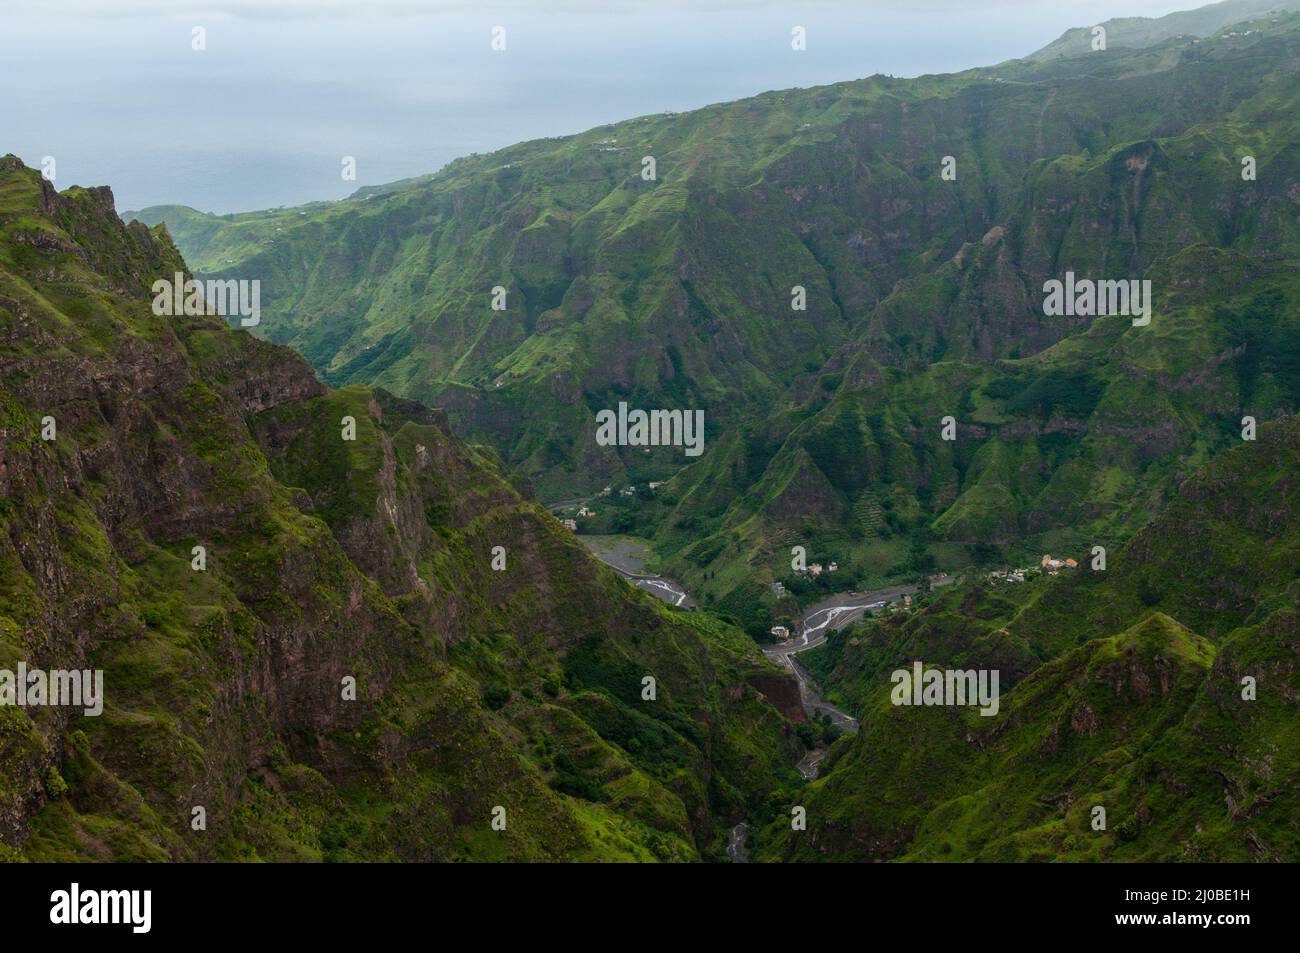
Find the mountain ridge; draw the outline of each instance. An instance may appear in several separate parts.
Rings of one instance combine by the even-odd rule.
[[[334,383],[364,382],[441,405],[458,431],[497,448],[509,471],[529,480],[544,500],[575,499],[618,484],[665,483],[651,499],[612,497],[585,529],[651,538],[663,569],[759,638],[796,608],[769,593],[775,581],[794,589],[783,552],[796,541],[847,568],[844,584],[869,589],[935,569],[1022,558],[1034,549],[1119,544],[1145,522],[1181,478],[1228,444],[1242,415],[1267,419],[1297,406],[1285,381],[1296,356],[1262,336],[1268,321],[1284,321],[1295,298],[1296,194],[1297,16],[1247,36],[1223,36],[896,81],[886,77],[768,94],[679,116],[642,117],[563,139],[540,140],[456,163],[417,185],[330,208],[243,215],[214,231],[205,257],[235,277],[232,254],[270,288],[264,334],[294,345]],[[1154,325],[1126,332],[1123,319],[1044,316],[1038,289],[1064,272],[1154,280]],[[603,448],[592,439],[596,411],[618,405],[704,408],[707,452],[693,464],[674,448]],[[640,179],[642,153],[658,158],[658,181]],[[940,419],[959,421],[956,443],[938,441]],[[1240,178],[1243,153],[1260,163],[1257,180]],[[491,288],[506,289],[507,310],[491,311]],[[808,311],[791,311],[793,288],[805,288]],[[941,178],[945,153],[958,161],[955,180]],[[1259,284],[1258,302],[1236,293],[1246,280]]]
[[[972,580],[914,615],[860,624],[833,635],[829,644],[802,656],[823,685],[847,702],[863,723],[860,735],[838,741],[822,763],[821,776],[802,793],[810,824],[806,835],[795,835],[778,815],[757,836],[759,860],[1029,861],[1278,861],[1295,857],[1296,729],[1300,616],[1300,557],[1295,515],[1300,464],[1300,417],[1293,415],[1262,428],[1258,439],[1221,455],[1185,482],[1181,494],[1100,571],[1078,570],[1060,579],[1006,589]],[[1002,670],[1001,710],[994,718],[953,707],[911,708],[890,704],[889,672],[918,660],[939,668]],[[1094,827],[1097,806],[1105,810],[1105,828]],[[1259,576],[1246,567],[1268,566]]]
[[[0,524],[0,660],[54,669],[89,667],[105,672],[105,705],[99,718],[54,708],[2,708],[0,850],[10,860],[699,859],[721,855],[725,822],[743,815],[798,757],[796,687],[741,635],[713,620],[667,609],[602,568],[542,507],[521,498],[488,455],[463,444],[435,411],[357,386],[330,391],[293,352],[228,328],[214,315],[160,317],[150,308],[152,282],[186,267],[164,232],[118,221],[108,189],[56,191],[10,156],[0,161]],[[490,568],[497,544],[507,547],[503,570]],[[652,672],[658,694],[644,699],[642,678]],[[506,810],[504,831],[491,828],[496,807]],[[54,438],[42,439],[43,417],[54,420]]]

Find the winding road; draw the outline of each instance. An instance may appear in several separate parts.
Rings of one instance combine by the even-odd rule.
[[[857,720],[825,701],[820,695],[818,687],[804,668],[794,657],[793,652],[780,655],[769,654],[770,657],[789,668],[799,684],[802,704],[809,716],[815,720],[816,715],[825,714],[837,728],[850,732],[856,732],[859,726]],[[815,777],[815,766],[812,774],[804,771],[801,764],[801,771],[809,778]]]
[[[803,707],[812,719],[819,713],[825,713],[835,726],[846,732],[856,732],[859,727],[857,720],[825,701],[811,677],[795,657],[799,653],[816,648],[826,642],[828,634],[863,618],[866,614],[879,612],[891,603],[920,590],[915,584],[868,592],[854,592],[838,594],[812,607],[802,618],[799,636],[786,642],[763,648],[764,653],[774,661],[787,667],[794,675],[799,685]],[[746,845],[749,827],[743,822],[730,829],[727,853],[733,863],[749,863]],[[810,781],[817,777],[820,764],[828,750],[823,747],[815,747],[796,765],[804,779]]]
[[[829,632],[838,630],[865,617],[866,613],[875,612],[907,595],[915,594],[920,590],[918,585],[906,585],[876,591],[843,593],[833,596],[814,606],[806,613],[801,621],[800,635],[796,638],[764,649],[765,653],[774,658],[792,655],[815,648],[825,643]]]
[[[839,730],[856,733],[860,725],[857,720],[824,700],[816,683],[795,656],[823,645],[829,634],[882,610],[887,606],[919,591],[915,584],[872,591],[839,593],[813,606],[801,617],[799,637],[762,649],[767,657],[790,670],[799,685],[801,704],[811,720],[824,713]],[[663,577],[639,571],[643,563],[635,548],[611,544],[611,537],[578,536],[594,557],[639,587],[674,606],[694,606],[689,594],[677,583]],[[730,829],[727,853],[733,863],[748,863],[746,844],[748,833],[747,824],[743,822]],[[815,779],[827,749],[818,747],[806,754],[796,767],[807,781]]]
[[[920,591],[916,584],[866,592],[854,592],[838,594],[811,608],[803,617],[799,636],[786,642],[763,648],[767,656],[790,670],[799,684],[802,703],[810,718],[823,713],[842,731],[856,732],[859,726],[857,720],[824,700],[815,682],[795,657],[799,653],[819,647],[825,643],[830,632],[838,630],[884,608],[890,603]],[[810,753],[799,765],[800,772],[809,780],[816,777],[818,764],[826,751],[819,749]]]

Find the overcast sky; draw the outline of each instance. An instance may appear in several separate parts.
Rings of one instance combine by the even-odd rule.
[[[221,213],[342,197],[356,188],[435,170],[452,158],[542,136],[574,133],[604,123],[666,109],[683,110],[779,88],[816,85],[884,73],[904,77],[991,64],[1037,50],[1069,27],[1090,25],[1115,16],[1156,16],[1201,5],[1197,0],[1098,0],[1086,4],[1045,0],[830,0],[799,3],[762,0],[584,0],[480,2],[454,0],[4,0],[0,41],[0,152],[15,152],[32,166],[48,155],[57,159],[57,184],[112,185],[120,210],[172,202]],[[807,51],[791,51],[790,30],[798,24],[807,30]],[[340,179],[340,158],[357,157],[357,182]],[[491,31],[505,26],[506,51],[491,50]],[[206,51],[192,50],[193,28],[206,29]]]

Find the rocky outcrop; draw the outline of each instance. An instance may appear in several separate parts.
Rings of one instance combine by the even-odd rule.
[[[787,676],[762,674],[751,676],[748,682],[761,692],[771,705],[792,722],[804,722],[808,720],[803,706],[798,684],[796,680]]]
[[[185,270],[164,231],[120,224],[107,190],[54,191],[36,174],[7,159],[0,180],[0,468],[0,667],[89,668],[105,673],[105,712],[90,718],[71,707],[0,708],[0,855],[92,859],[472,859],[493,804],[515,811],[505,855],[521,859],[621,856],[693,859],[711,848],[716,821],[758,800],[797,755],[780,714],[757,693],[726,694],[766,667],[758,653],[666,612],[594,562],[560,525],[501,476],[492,457],[457,440],[440,412],[358,386],[329,391],[298,356],[205,316],[158,316],[149,305],[152,280]],[[605,685],[614,719],[552,721],[581,684]],[[666,701],[644,713],[620,673],[654,671]],[[617,847],[602,842],[588,826],[592,810],[624,830]],[[693,823],[662,836],[642,818],[683,814],[689,802]],[[613,802],[599,787],[634,772],[640,794]],[[580,753],[599,749],[616,770],[575,775]],[[573,659],[592,638],[610,649],[590,662]],[[746,740],[745,772],[738,769],[733,738]],[[507,551],[506,564],[493,568],[495,545]],[[358,799],[385,806],[379,821]],[[200,807],[207,827],[191,826]]]

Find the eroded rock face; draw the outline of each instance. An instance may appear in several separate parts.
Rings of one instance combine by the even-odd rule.
[[[797,682],[789,678],[766,675],[758,675],[750,678],[750,684],[764,695],[767,699],[780,713],[793,722],[804,722],[808,720],[803,707]]]
[[[712,753],[740,721],[767,746],[763,761],[727,782],[756,799],[796,755],[784,718],[756,692],[727,693],[768,668],[755,650],[738,652],[708,631],[669,617],[597,564],[548,514],[504,479],[492,459],[454,438],[442,413],[362,387],[330,392],[294,353],[231,329],[215,317],[162,317],[150,309],[150,283],[185,269],[164,231],[120,224],[108,190],[53,191],[37,174],[6,158],[0,176],[14,207],[0,207],[0,558],[0,665],[104,670],[104,716],[89,719],[66,707],[0,710],[0,852],[93,859],[354,858],[442,859],[473,856],[469,835],[499,802],[518,807],[518,858],[600,856],[601,847],[554,783],[555,766],[521,745],[522,732],[549,738],[554,750],[602,751],[590,784],[654,769],[654,761],[603,737],[593,724],[569,713],[562,733],[552,724],[583,690],[606,690],[625,717],[635,717],[615,675],[626,667],[656,673],[667,701],[648,715],[696,726],[672,742],[688,775],[649,780],[650,804],[629,806],[630,816],[672,816],[667,839],[633,821],[632,841],[666,859],[692,859],[739,805],[711,797]],[[390,806],[391,818],[376,826],[353,803],[359,792]],[[570,660],[591,638],[607,648],[595,660]],[[494,544],[508,548],[507,570],[489,569]],[[196,806],[206,811],[206,832],[190,827]],[[461,642],[471,662],[458,668],[452,647]],[[356,440],[341,436],[345,416],[355,422]],[[20,214],[42,226],[7,229]],[[23,247],[17,266],[2,251],[16,244]],[[41,438],[46,416],[55,422],[55,439]]]
[[[209,645],[186,676],[206,685],[187,705],[160,704],[150,726],[139,722],[91,751],[101,766],[128,779],[146,771],[166,780],[159,790],[143,790],[155,810],[182,818],[192,797],[212,810],[236,803],[242,770],[260,763],[270,750],[249,715],[306,751],[319,746],[325,733],[356,724],[364,710],[325,702],[356,657],[376,650],[400,634],[374,599],[349,599],[336,611],[317,592],[323,567],[334,566],[341,590],[360,596],[365,581],[324,538],[258,573],[221,572],[227,557],[212,540],[237,537],[273,513],[269,480],[238,480],[229,458],[254,450],[239,414],[324,392],[304,363],[287,352],[262,345],[232,349],[226,360],[198,366],[185,343],[196,334],[227,334],[211,319],[194,319],[191,328],[169,328],[149,313],[146,292],[154,275],[182,264],[163,236],[121,226],[106,188],[64,198],[40,179],[37,206],[66,237],[32,246],[50,258],[49,269],[100,268],[83,280],[103,291],[123,287],[122,295],[86,321],[112,330],[95,346],[86,341],[87,325],[57,339],[9,308],[3,317],[18,352],[0,367],[10,418],[0,445],[9,534],[4,579],[36,600],[15,637],[29,664],[47,669],[105,665],[161,624],[138,604],[141,583],[134,570],[163,558],[188,561],[186,542],[200,540],[214,548],[211,572],[233,588],[230,604],[188,609]],[[21,843],[26,823],[44,806],[52,775],[67,758],[61,739],[76,715],[68,708],[49,708],[32,719],[38,734],[22,747],[30,756],[13,773],[19,781],[6,808],[6,842]],[[240,599],[272,593],[295,611],[231,619]],[[37,422],[48,415],[58,427],[54,441],[38,439]],[[121,666],[107,672],[107,690],[121,701]],[[381,692],[392,666],[377,666],[374,687]],[[132,333],[135,325],[155,331],[152,341]],[[176,756],[187,746],[201,756]]]

